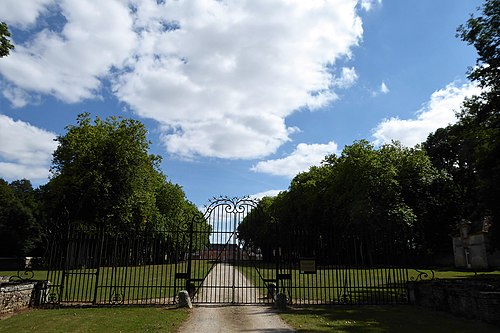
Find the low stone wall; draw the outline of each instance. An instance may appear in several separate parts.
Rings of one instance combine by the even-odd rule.
[[[9,283],[0,285],[0,314],[17,311],[23,309],[28,308],[32,301],[36,282],[31,282],[29,283],[19,283],[13,284]]]
[[[461,317],[480,320],[498,325],[500,325],[500,280],[450,279],[448,280],[438,280],[413,282],[409,283],[409,294],[411,303],[417,305],[438,310],[449,312]]]

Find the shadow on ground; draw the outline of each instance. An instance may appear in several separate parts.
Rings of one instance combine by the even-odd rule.
[[[459,318],[446,313],[434,311],[412,306],[370,306],[348,307],[334,306],[332,307],[319,307],[293,308],[281,313],[282,318],[299,332],[345,332],[349,333],[382,332],[401,332],[416,333],[429,332],[452,333],[474,333],[478,332],[487,333],[499,332],[500,328],[485,323]]]

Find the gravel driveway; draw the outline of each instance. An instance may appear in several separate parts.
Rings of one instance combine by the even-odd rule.
[[[275,333],[286,332],[296,332],[284,322],[273,308],[269,306],[257,305],[231,305],[231,300],[237,303],[243,300],[249,300],[259,296],[257,289],[252,287],[251,283],[237,270],[233,270],[231,265],[223,263],[219,263],[211,272],[205,280],[203,286],[211,286],[211,288],[200,289],[198,296],[198,302],[202,302],[207,300],[207,293],[211,293],[211,299],[217,299],[218,302],[227,302],[227,304],[211,305],[197,305],[192,308],[188,320],[180,327],[178,332],[192,332],[213,333],[236,332],[271,332]],[[233,280],[238,287],[246,287],[244,288],[236,288],[233,296],[232,287]],[[212,288],[216,285],[221,288]],[[215,296],[213,293],[219,293]]]

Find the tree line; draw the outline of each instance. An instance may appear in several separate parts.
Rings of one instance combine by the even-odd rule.
[[[93,121],[88,113],[78,116],[76,125],[67,126],[67,133],[56,138],[59,144],[53,155],[51,171],[52,176],[47,184],[34,189],[29,180],[23,179],[9,183],[0,178],[0,256],[17,255],[42,254],[50,232],[70,226],[94,229],[103,228],[114,233],[145,232],[151,234],[161,234],[165,237],[174,237],[166,231],[178,230],[187,220],[202,216],[196,206],[187,199],[181,187],[169,181],[159,168],[160,156],[148,154],[150,142],[146,138],[147,132],[143,124],[136,120],[111,117],[104,120],[96,117]]]

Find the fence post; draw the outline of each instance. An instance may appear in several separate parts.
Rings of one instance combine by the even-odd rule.
[[[67,235],[64,243],[66,252],[62,261],[63,266],[62,269],[62,274],[60,287],[60,291],[58,299],[58,304],[62,303],[62,300],[65,287],[66,272],[68,264],[69,250],[70,244],[71,238],[70,240],[71,234],[74,232],[70,224],[67,230]]]
[[[98,234],[98,238],[100,236],[99,248],[98,249],[98,254],[97,269],[95,274],[96,278],[94,292],[93,300],[92,304],[95,305],[97,304],[97,299],[99,283],[100,269],[101,264],[104,240],[104,236],[105,232],[103,227]]]

